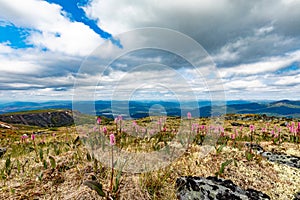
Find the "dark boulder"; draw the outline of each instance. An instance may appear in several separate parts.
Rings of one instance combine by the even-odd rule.
[[[222,179],[215,177],[206,177],[208,178],[187,176],[188,177],[181,177],[176,180],[177,195],[178,199],[183,200],[225,200],[229,199],[234,200],[240,200],[244,199],[253,200],[259,200],[270,199],[269,196],[257,190],[251,189],[244,190],[236,185],[230,180]]]

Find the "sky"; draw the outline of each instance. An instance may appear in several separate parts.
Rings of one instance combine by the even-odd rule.
[[[225,0],[150,0],[19,0],[0,0],[0,101],[10,101],[71,100],[75,97],[88,100],[95,99],[187,99],[191,98],[195,99],[259,100],[300,99],[300,0],[259,0],[247,1]]]

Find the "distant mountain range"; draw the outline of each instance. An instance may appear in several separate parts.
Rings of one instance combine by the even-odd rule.
[[[74,107],[77,110],[83,113],[88,114],[106,116],[111,118],[115,115],[122,114],[124,117],[139,118],[145,117],[151,115],[160,115],[177,116],[186,115],[187,112],[191,112],[195,117],[197,112],[201,117],[208,117],[214,115],[218,115],[219,113],[212,113],[212,111],[220,110],[224,110],[226,104],[226,113],[243,114],[249,113],[256,114],[265,114],[271,116],[293,117],[300,118],[300,101],[281,100],[279,101],[259,101],[255,102],[251,101],[243,101],[235,100],[237,101],[217,102],[212,103],[209,101],[199,101],[197,106],[192,102],[180,102],[172,101],[168,102],[162,101],[129,101],[131,102],[123,101],[99,101],[91,102],[87,101],[77,102]],[[46,109],[73,109],[72,101],[49,101],[47,102],[18,102],[0,103],[0,114],[15,112]]]
[[[38,102],[23,102],[17,101],[15,102],[0,102],[0,114],[8,113],[13,112],[18,112],[34,110],[54,109],[71,109],[72,107],[72,102],[70,101],[58,101]]]

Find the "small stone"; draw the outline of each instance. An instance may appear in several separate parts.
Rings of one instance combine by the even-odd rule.
[[[244,125],[236,122],[235,122],[231,122],[231,125],[234,126],[241,126]]]
[[[250,149],[255,150],[257,154],[261,154],[264,153],[264,150],[260,145],[247,142],[246,141],[245,146],[248,147]]]
[[[6,153],[7,149],[5,148],[0,148],[0,158]]]
[[[292,200],[300,200],[300,190],[298,193],[294,194],[294,199]]]
[[[281,123],[280,126],[286,127],[288,124],[288,122],[283,122],[285,123]]]

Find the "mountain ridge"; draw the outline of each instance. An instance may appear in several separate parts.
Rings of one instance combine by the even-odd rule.
[[[16,113],[11,113],[1,114],[0,117],[0,121],[2,125],[2,127],[6,128],[10,128],[10,124],[19,124],[32,126],[45,127],[55,127],[68,126],[74,124],[73,116],[71,110],[40,110],[36,111],[28,111]]]
[[[202,117],[208,117],[212,116],[212,110],[226,110],[226,113],[241,114],[265,114],[271,116],[296,117],[300,117],[300,101],[283,99],[284,100],[272,101],[257,101],[257,102],[241,100],[226,101],[226,108],[224,102],[213,103],[209,101],[199,101],[198,106],[192,103],[196,102],[180,102],[170,101],[172,102],[162,101],[113,101],[113,103],[110,101],[101,100],[93,102],[94,107],[94,111],[89,110],[91,102],[87,101],[76,103],[81,106],[76,106],[74,110],[77,110],[85,114],[96,115],[100,115],[112,118],[116,115],[123,114],[125,117],[138,118],[146,117],[152,114],[150,112],[161,112],[162,115],[175,116],[181,116],[186,115],[187,112],[191,112],[195,116],[200,115]],[[1,115],[14,112],[51,109],[63,109],[72,110],[72,101],[49,101],[45,102],[20,102],[0,103],[0,113]]]

